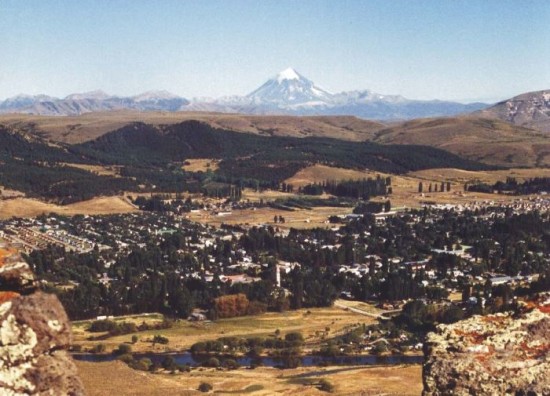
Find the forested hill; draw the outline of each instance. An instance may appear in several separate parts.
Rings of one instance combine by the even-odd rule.
[[[43,198],[60,203],[80,201],[101,195],[113,195],[128,191],[203,192],[213,182],[219,190],[228,190],[235,182],[240,186],[259,186],[263,188],[274,188],[303,168],[317,163],[347,168],[357,168],[397,174],[415,170],[450,167],[471,170],[489,169],[487,165],[464,159],[442,150],[425,146],[403,145],[380,145],[375,143],[346,141],[324,138],[267,137],[218,129],[197,121],[187,121],[179,124],[154,126],[143,123],[132,123],[90,142],[78,145],[54,144],[38,137],[0,126],[0,186],[23,192],[28,196]],[[220,158],[219,168],[212,172],[186,172],[180,168],[184,160],[194,158]],[[116,174],[100,175],[74,166],[74,164],[107,165],[120,165]]]
[[[182,123],[157,127],[142,123],[134,123],[100,137],[96,140],[73,147],[88,157],[101,162],[117,163],[123,165],[158,165],[190,158],[213,158],[222,159],[220,172],[233,174],[238,177],[257,177],[258,169],[271,173],[268,169],[281,169],[281,178],[291,176],[283,169],[292,168],[293,173],[297,169],[313,163],[323,163],[337,166],[368,169],[393,173],[399,173],[414,170],[451,167],[472,170],[488,169],[487,165],[464,159],[448,152],[426,146],[406,145],[383,145],[367,142],[354,142],[323,138],[266,137],[218,129],[197,121],[186,121]]]
[[[81,160],[77,155],[67,150],[66,147],[50,145],[45,141],[35,136],[28,136],[13,129],[0,125],[0,161],[3,162],[16,160],[29,162],[29,161],[52,162],[80,162]]]

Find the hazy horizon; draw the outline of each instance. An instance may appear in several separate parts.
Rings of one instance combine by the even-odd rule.
[[[130,96],[153,90],[165,90],[186,98],[246,95],[285,68],[292,67],[331,93],[367,89],[381,94],[401,95],[410,99],[496,102],[524,92],[550,88],[550,70],[544,67],[544,60],[550,58],[550,39],[547,33],[547,22],[550,18],[550,3],[543,1],[414,1],[338,1],[263,1],[164,1],[160,3],[140,1],[86,1],[82,2],[56,1],[9,1],[0,2],[0,36],[4,61],[0,65],[0,100],[20,94],[45,94],[61,98],[73,93],[102,90],[111,95]]]

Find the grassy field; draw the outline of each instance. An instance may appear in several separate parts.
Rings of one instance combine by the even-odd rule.
[[[79,214],[96,215],[126,213],[134,212],[138,209],[130,203],[124,196],[112,196],[110,197],[99,197],[89,200],[63,206],[45,202],[36,199],[20,198],[0,200],[0,219],[8,219],[12,217],[31,217],[38,216],[42,214],[55,213],[65,215],[75,215]]]
[[[284,229],[292,228],[301,229],[306,229],[318,227],[327,227],[331,226],[327,222],[328,217],[334,215],[340,215],[352,213],[352,208],[318,207],[310,209],[297,209],[294,211],[288,211],[267,207],[255,209],[235,210],[230,214],[221,216],[210,215],[206,212],[192,213],[188,217],[194,221],[215,226],[219,226],[222,224],[239,224],[252,225],[269,224]],[[280,215],[285,218],[285,223],[274,223],[274,217]]]
[[[312,183],[317,183],[329,180],[330,181],[359,180],[366,178],[376,178],[377,175],[386,175],[382,173],[365,170],[357,170],[326,166],[326,165],[317,164],[298,171],[294,176],[286,180],[286,184],[292,184],[296,189]]]
[[[443,204],[457,204],[485,200],[504,202],[518,198],[513,196],[464,192],[464,184],[477,182],[494,183],[499,180],[503,181],[508,177],[514,177],[520,181],[536,177],[550,177],[550,168],[533,168],[529,169],[517,168],[506,170],[473,172],[456,169],[433,169],[414,172],[404,175],[392,175],[366,170],[353,170],[319,165],[315,165],[301,170],[285,181],[297,187],[327,180],[348,180],[380,176],[384,177],[391,176],[393,193],[389,197],[393,207],[402,207],[417,208],[427,201]],[[92,215],[127,213],[137,211],[136,207],[129,202],[125,195],[139,196],[138,195],[150,196],[150,194],[129,193],[121,196],[101,197],[68,205],[61,206],[34,199],[18,196],[17,192],[9,191],[11,197],[16,198],[0,199],[0,219],[15,217],[31,217],[46,213],[55,213],[67,215],[85,214]],[[348,214],[352,212],[352,208],[317,207],[310,210],[287,211],[270,208],[235,210],[230,215],[216,216],[203,211],[189,214],[190,219],[202,223],[217,226],[223,224],[247,224],[251,225],[266,224],[276,225],[273,220],[275,215],[285,217],[286,223],[276,223],[279,228],[308,228],[329,226],[326,222],[329,216]],[[261,200],[270,201],[280,198],[294,197],[296,194],[273,191],[258,192],[246,188],[243,193],[243,200],[257,202]],[[451,192],[427,193],[429,183],[439,185],[442,181],[451,183]],[[101,174],[115,174],[117,169],[97,166],[79,165],[83,169]],[[217,164],[209,159],[192,160],[191,165],[195,169],[206,169],[208,162],[214,170]],[[424,184],[424,194],[417,193],[419,181]],[[204,202],[219,202],[208,198]],[[373,200],[384,200],[384,197],[378,197]],[[193,199],[203,199],[194,195]]]
[[[199,395],[197,388],[201,382],[209,382],[213,387],[213,393],[224,395],[253,395],[257,396],[280,395],[328,395],[316,387],[321,379],[326,379],[335,386],[334,395],[362,395],[366,396],[383,395],[420,395],[422,390],[421,365],[382,367],[348,366],[302,368],[283,370],[270,368],[244,369],[229,371],[220,371],[204,368],[193,370],[189,373],[179,374],[153,374],[146,372],[133,370],[121,362],[91,363],[78,361],[77,366],[88,395],[93,396],[115,395],[120,396],[134,396]]]
[[[188,159],[182,167],[185,171],[192,172],[198,172],[200,171],[205,172],[209,170],[215,171],[219,168],[219,164],[220,160],[212,159]]]
[[[215,339],[227,336],[244,337],[255,336],[274,336],[276,330],[280,331],[282,335],[294,331],[300,331],[304,335],[308,348],[313,348],[324,338],[339,335],[345,330],[363,324],[369,324],[374,323],[374,319],[338,308],[312,308],[308,310],[304,309],[279,313],[266,313],[261,315],[224,319],[213,322],[191,322],[184,320],[176,322],[172,328],[161,330],[153,330],[134,333],[138,335],[139,341],[131,347],[134,352],[161,352],[186,350],[196,342]],[[130,341],[132,334],[113,337],[99,341],[89,341],[88,337],[102,333],[88,333],[89,321],[73,322],[73,331],[76,345],[80,345],[85,348],[89,348],[100,343],[104,344],[108,350],[115,349],[119,344]],[[131,318],[120,318],[119,321],[132,321],[138,324],[143,322],[150,323],[160,322],[160,316],[139,316]],[[149,340],[158,333],[170,339],[167,345],[152,344]]]
[[[507,177],[514,177],[521,181],[529,178],[540,177],[550,177],[550,169],[542,168],[533,168],[529,169],[515,168],[507,170],[489,171],[466,171],[458,169],[434,169],[412,172],[405,175],[393,175],[365,170],[353,170],[319,165],[315,165],[299,171],[292,177],[285,181],[296,186],[301,186],[311,183],[329,180],[344,180],[368,178],[373,178],[379,175],[383,177],[392,176],[392,193],[389,197],[393,207],[408,207],[413,208],[421,206],[422,202],[429,201],[444,204],[457,204],[483,200],[509,201],[517,197],[501,195],[464,192],[464,184],[477,182],[494,183],[499,180],[505,181]],[[439,192],[427,193],[428,187],[430,183],[439,185],[442,181],[451,183],[451,192]],[[423,182],[424,190],[423,194],[418,193],[419,182]],[[384,197],[377,197],[373,200],[384,200]]]
[[[120,177],[119,171],[121,166],[113,165],[108,166],[94,165],[82,164],[66,163],[61,164],[64,165],[76,168],[90,172],[100,176],[107,176]]]

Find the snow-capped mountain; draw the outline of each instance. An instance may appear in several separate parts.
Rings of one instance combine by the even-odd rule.
[[[351,115],[365,118],[385,120],[390,119],[405,119],[436,116],[446,116],[479,110],[488,106],[482,103],[464,104],[445,101],[426,101],[410,100],[398,95],[383,95],[367,90],[359,90],[337,93],[328,92],[292,68],[288,68],[268,80],[258,88],[247,95],[241,96],[228,96],[216,99],[196,98],[191,101],[165,91],[151,91],[130,97],[111,96],[102,91],[71,94],[61,100],[43,95],[35,96],[21,95],[0,102],[0,114],[9,112],[48,115],[77,115],[90,112],[130,109],[140,111],[200,111],[254,114],[309,115]]]
[[[317,86],[310,80],[301,75],[292,68],[287,68],[246,96],[253,104],[270,105],[275,105],[282,108],[308,104],[314,105],[317,104],[326,104],[331,102],[333,95]]]
[[[426,101],[410,100],[398,95],[383,95],[367,90],[359,90],[337,93],[331,93],[321,88],[292,68],[287,68],[266,82],[258,88],[245,96],[233,96],[210,100],[195,100],[183,110],[201,111],[232,112],[250,114],[326,115],[350,115],[366,118],[386,120],[391,119],[405,119],[421,117],[454,115],[460,113],[478,110],[488,105],[482,103],[466,104],[444,101]]]

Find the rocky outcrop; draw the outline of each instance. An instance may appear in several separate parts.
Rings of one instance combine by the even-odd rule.
[[[64,309],[56,296],[35,290],[35,282],[32,272],[27,263],[21,260],[18,254],[0,246],[0,309],[0,395],[81,395],[85,393],[75,365],[67,351],[72,341],[71,327]]]
[[[436,331],[428,335],[425,345],[425,362],[423,368],[424,396],[453,395],[550,395],[550,296],[546,295],[535,302],[528,303],[520,313],[502,313],[485,316],[478,316],[450,325],[439,325]]]

